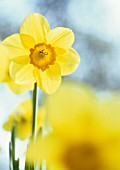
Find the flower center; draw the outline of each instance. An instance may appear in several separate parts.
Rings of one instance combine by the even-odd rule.
[[[24,112],[22,110],[18,110],[20,111],[17,111],[14,117],[14,122],[17,123],[26,123],[27,121],[27,120],[24,115]]]
[[[30,63],[34,65],[36,67],[42,70],[43,71],[45,71],[48,67],[49,69],[49,65],[53,65],[55,63],[56,57],[54,49],[54,47],[51,47],[50,43],[49,45],[48,45],[44,43],[40,43],[36,45],[35,44],[34,49],[32,47],[30,50],[31,54],[30,52]]]
[[[101,169],[101,163],[99,153],[99,151],[95,148],[96,147],[88,144],[84,144],[79,146],[75,145],[70,147],[67,151],[63,157],[65,164],[68,168],[70,170],[97,170]]]

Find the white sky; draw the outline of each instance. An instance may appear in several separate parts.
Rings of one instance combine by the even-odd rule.
[[[90,31],[94,33],[97,32],[97,34],[101,36],[101,34],[107,38],[117,38],[120,34],[120,0],[75,0],[71,0],[68,11],[71,19],[73,23],[74,24],[80,29],[85,32],[89,32]],[[8,20],[12,23],[16,25],[20,25],[20,24],[27,15],[34,12],[38,12],[36,8],[36,2],[40,1],[38,0],[0,0],[0,16],[4,18],[2,19]]]
[[[5,18],[5,19],[10,21],[11,23],[16,24],[20,24],[25,17],[29,14],[34,12],[38,12],[35,10],[36,2],[38,0],[0,0],[0,13],[1,17]]]
[[[120,0],[79,0],[73,0],[69,5],[69,9],[68,9],[70,17],[73,22],[78,28],[87,33],[90,32],[94,34],[96,33],[99,36],[105,36],[103,37],[109,39],[114,38],[118,38],[120,35]]]

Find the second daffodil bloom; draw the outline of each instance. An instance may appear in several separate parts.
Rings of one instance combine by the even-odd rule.
[[[11,77],[15,80],[16,83],[23,84],[28,84],[32,83],[37,82],[38,86],[45,92],[49,94],[53,93],[60,86],[61,80],[61,76],[68,75],[75,71],[80,62],[80,58],[76,52],[72,47],[74,40],[74,35],[72,31],[68,28],[58,27],[54,29],[50,30],[50,27],[46,19],[40,14],[32,14],[25,18],[20,28],[20,34],[14,34],[6,38],[3,43],[9,50],[9,56],[11,61],[10,68]]]
[[[28,90],[32,90],[34,86],[34,84],[27,84],[23,85],[15,83],[10,76],[10,72],[9,67],[10,64],[9,53],[6,49],[6,52],[5,49],[1,43],[0,45],[0,83],[6,83],[12,92],[13,92],[17,94],[23,93],[24,92]]]
[[[120,100],[115,101],[113,100],[107,101],[103,101],[99,100],[91,90],[86,87],[82,86],[78,84],[67,82],[69,83],[63,83],[59,89],[55,94],[47,96],[46,103],[46,109],[48,113],[49,122],[52,126],[52,130],[50,134],[36,141],[35,145],[28,149],[28,160],[34,162],[34,160],[41,162],[42,160],[46,160],[47,162],[48,169],[57,170],[119,170],[120,168],[120,113]]]
[[[11,131],[14,125],[15,125],[15,133],[16,137],[17,137],[22,140],[24,140],[31,136],[32,128],[32,101],[29,99],[28,99],[24,101],[10,114],[10,115],[7,121],[4,123],[3,128],[7,131]],[[38,110],[37,119],[37,130],[41,129],[39,128],[42,127],[43,127],[44,123],[45,114],[45,110],[44,106],[40,106]]]

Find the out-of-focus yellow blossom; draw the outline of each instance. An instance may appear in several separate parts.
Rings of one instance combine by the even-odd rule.
[[[68,75],[75,71],[80,62],[80,58],[74,49],[71,47],[74,41],[74,34],[70,29],[62,27],[58,27],[54,29],[50,30],[50,27],[46,19],[40,14],[30,14],[23,22],[20,28],[20,34],[14,34],[5,39],[2,43],[6,46],[9,51],[9,57],[11,61],[10,68],[10,73],[12,78],[16,83],[21,84],[27,84],[37,82],[38,86],[45,92],[49,94],[55,92],[60,85],[61,81],[61,76]]]
[[[15,125],[16,135],[19,139],[24,140],[30,136],[31,136],[32,126],[32,101],[29,99],[28,99],[24,101],[10,114],[10,115],[8,120],[4,123],[3,128],[8,131],[11,131],[14,125]],[[40,106],[38,110],[37,119],[37,125],[36,130],[39,130],[40,127],[43,127],[44,123],[45,114],[45,110],[44,106]]]
[[[51,133],[43,138],[36,141],[35,145],[29,148],[28,155],[28,160],[32,162],[34,158],[37,161],[46,160],[49,167],[53,170],[101,170],[119,170],[120,168],[120,120],[120,102],[112,101],[101,101],[95,96],[93,92],[86,87],[73,83],[68,83],[62,84],[60,89],[53,95],[47,97],[46,102],[46,106],[48,117],[53,129]]]
[[[2,44],[1,46],[0,44],[0,83],[6,83],[8,86],[13,92],[18,94],[21,93],[25,92],[27,90],[32,90],[33,88],[33,84],[27,85],[23,85],[17,84],[11,79],[10,75],[9,66],[10,62],[9,57],[9,52],[6,50],[5,49]]]

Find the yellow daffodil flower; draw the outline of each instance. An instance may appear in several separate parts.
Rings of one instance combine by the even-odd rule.
[[[29,148],[28,153],[28,161],[37,161],[46,160],[47,162],[48,169],[56,170],[119,170],[120,168],[120,155],[119,157],[120,149],[120,102],[111,100],[112,101],[103,101],[99,100],[91,90],[86,87],[73,83],[63,83],[60,88],[56,93],[52,95],[47,97],[46,102],[46,107],[48,114],[49,121],[52,127],[51,133],[43,138],[36,141],[35,145]]]
[[[5,49],[1,43],[0,48],[0,83],[6,83],[12,92],[16,93],[17,94],[25,92],[27,90],[32,90],[33,88],[33,84],[27,85],[23,85],[17,84],[11,79],[10,75],[9,64],[10,66],[9,53],[6,49],[5,51]]]
[[[15,131],[16,137],[17,137],[22,140],[24,140],[31,136],[32,126],[32,101],[29,99],[24,101],[10,114],[10,115],[8,120],[4,123],[3,128],[7,131],[11,131],[14,125],[15,125],[15,129],[16,133]],[[42,128],[44,124],[45,110],[44,106],[40,106],[42,107],[39,107],[37,117],[37,129],[38,131],[41,126]]]
[[[9,57],[11,61],[10,68],[10,73],[12,78],[16,83],[21,84],[27,84],[37,82],[38,86],[45,92],[49,94],[53,93],[60,86],[61,80],[61,76],[68,75],[75,71],[78,65],[79,65],[80,59],[78,55],[75,50],[71,47],[74,41],[74,34],[70,29],[62,27],[58,27],[54,29],[50,30],[50,27],[46,19],[40,14],[32,14],[25,18],[20,28],[20,34],[14,34],[5,39],[2,43],[6,46],[9,51]]]

